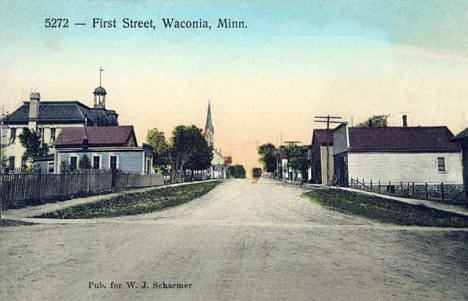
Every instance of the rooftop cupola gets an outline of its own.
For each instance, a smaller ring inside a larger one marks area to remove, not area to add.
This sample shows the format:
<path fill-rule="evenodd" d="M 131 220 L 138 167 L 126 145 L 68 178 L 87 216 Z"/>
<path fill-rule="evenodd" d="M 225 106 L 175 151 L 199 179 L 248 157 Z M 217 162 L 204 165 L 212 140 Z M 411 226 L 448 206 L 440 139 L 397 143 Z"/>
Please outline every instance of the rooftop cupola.
<path fill-rule="evenodd" d="M 102 87 L 102 72 L 105 71 L 101 68 L 98 70 L 100 71 L 100 75 L 99 86 L 95 89 L 93 93 L 94 95 L 94 108 L 97 109 L 105 109 L 105 99 L 107 94 L 106 90 Z"/>

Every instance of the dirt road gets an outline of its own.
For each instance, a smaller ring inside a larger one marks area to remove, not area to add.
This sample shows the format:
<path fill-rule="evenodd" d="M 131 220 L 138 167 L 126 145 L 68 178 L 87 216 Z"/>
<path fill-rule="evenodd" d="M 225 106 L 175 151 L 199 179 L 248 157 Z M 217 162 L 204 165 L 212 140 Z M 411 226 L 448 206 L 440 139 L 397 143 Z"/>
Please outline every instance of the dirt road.
<path fill-rule="evenodd" d="M 406 227 L 393 227 L 323 209 L 300 196 L 303 191 L 299 188 L 268 181 L 260 181 L 254 184 L 247 180 L 232 180 L 222 184 L 206 195 L 181 206 L 146 215 L 96 220 L 63 221 L 59 223 L 0 228 L 0 300 L 193 300 L 440 300 L 468 300 L 468 232 Z M 188 288 L 160 288 L 163 282 L 167 285 L 177 283 Z M 136 281 L 134 289 L 128 282 Z"/>

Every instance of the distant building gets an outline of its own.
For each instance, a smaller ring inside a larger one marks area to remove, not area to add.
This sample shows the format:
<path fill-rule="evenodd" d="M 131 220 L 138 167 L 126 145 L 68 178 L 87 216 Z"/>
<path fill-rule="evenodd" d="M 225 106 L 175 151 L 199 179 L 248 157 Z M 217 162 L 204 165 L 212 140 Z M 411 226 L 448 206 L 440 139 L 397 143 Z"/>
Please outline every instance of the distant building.
<path fill-rule="evenodd" d="M 103 127 L 90 127 L 64 128 L 55 141 L 55 154 L 53 158 L 53 164 L 58 167 L 54 172 L 59 174 L 65 167 L 71 170 L 76 170 L 80 168 L 80 162 L 86 155 L 91 163 L 91 168 L 97 170 L 118 170 L 130 173 L 143 174 L 149 174 L 153 173 L 152 165 L 153 155 L 151 146 L 146 144 L 141 147 L 138 146 L 134 131 L 133 126 L 107 126 Z M 51 164 L 46 159 L 36 162 L 44 172 L 51 172 L 45 164 Z"/>
<path fill-rule="evenodd" d="M 31 93 L 29 101 L 25 101 L 20 107 L 3 119 L 6 126 L 6 134 L 2 132 L 3 138 L 5 155 L 8 159 L 8 165 L 9 169 L 21 168 L 26 166 L 26 160 L 22 157 L 25 150 L 19 140 L 19 136 L 23 131 L 24 128 L 28 128 L 36 132 L 40 137 L 41 142 L 49 144 L 50 149 L 50 153 L 54 153 L 53 144 L 60 133 L 62 129 L 70 127 L 99 126 L 113 126 L 118 125 L 118 114 L 113 110 L 109 110 L 105 108 L 106 91 L 101 85 L 94 90 L 94 107 L 91 108 L 78 101 L 41 101 L 39 93 L 35 92 Z"/>
<path fill-rule="evenodd" d="M 468 200 L 468 128 L 466 128 L 466 129 L 459 133 L 456 137 L 452 138 L 451 142 L 452 141 L 461 143 L 462 151 L 462 156 L 463 174 L 464 188 L 466 196 L 466 200 Z"/>
<path fill-rule="evenodd" d="M 323 184 L 329 184 L 332 182 L 334 170 L 333 147 L 333 130 L 321 129 L 317 129 L 313 131 L 311 147 L 311 164 L 309 170 L 309 178 L 312 183 Z M 328 159 L 327 156 L 327 144 L 328 146 Z"/>
<path fill-rule="evenodd" d="M 449 142 L 454 136 L 446 126 L 430 127 L 405 127 L 361 128 L 348 127 L 345 123 L 335 129 L 333 134 L 334 138 L 334 165 L 336 180 L 338 185 L 346 186 L 350 185 L 351 178 L 363 180 L 368 183 L 372 180 L 375 185 L 378 181 L 385 183 L 406 183 L 410 182 L 440 185 L 440 183 L 458 185 L 462 183 L 461 149 L 459 142 Z"/>
<path fill-rule="evenodd" d="M 232 159 L 231 157 L 228 161 L 226 156 L 225 158 L 220 149 L 214 149 L 214 134 L 215 132 L 211 114 L 211 107 L 210 102 L 208 105 L 206 122 L 203 134 L 209 146 L 213 147 L 213 158 L 211 162 L 211 168 L 207 171 L 210 178 L 224 179 L 227 178 L 228 173 L 227 172 L 227 168 L 230 163 L 228 163 L 230 159 L 232 163 Z"/>

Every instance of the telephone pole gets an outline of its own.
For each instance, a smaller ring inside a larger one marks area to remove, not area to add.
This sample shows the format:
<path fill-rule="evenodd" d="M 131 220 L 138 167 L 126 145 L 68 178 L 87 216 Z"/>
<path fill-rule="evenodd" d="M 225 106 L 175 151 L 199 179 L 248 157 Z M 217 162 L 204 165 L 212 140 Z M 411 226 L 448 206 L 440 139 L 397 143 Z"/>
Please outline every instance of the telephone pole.
<path fill-rule="evenodd" d="M 343 122 L 337 120 L 342 119 L 342 118 L 343 117 L 326 115 L 327 116 L 315 116 L 316 119 L 315 122 L 326 123 L 327 125 L 327 133 L 330 129 L 330 124 L 340 124 Z M 329 147 L 329 143 L 327 139 L 326 147 L 327 169 L 326 180 L 326 184 L 330 186 L 330 162 Z"/>

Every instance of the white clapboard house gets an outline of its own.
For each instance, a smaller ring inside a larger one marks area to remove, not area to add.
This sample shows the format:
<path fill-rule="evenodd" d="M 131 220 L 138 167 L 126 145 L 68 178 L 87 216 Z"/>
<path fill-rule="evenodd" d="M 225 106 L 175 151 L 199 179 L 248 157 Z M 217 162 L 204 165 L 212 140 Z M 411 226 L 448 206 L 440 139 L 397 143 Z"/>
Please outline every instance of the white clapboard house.
<path fill-rule="evenodd" d="M 334 146 L 334 158 L 335 180 L 338 185 L 347 186 L 351 184 L 353 178 L 365 183 L 396 183 L 427 183 L 431 185 L 440 185 L 440 183 L 458 185 L 463 184 L 462 169 L 461 147 L 459 143 L 450 141 L 454 136 L 446 126 L 424 127 L 420 126 L 414 127 L 356 128 L 342 124 L 335 129 L 333 134 Z"/>

